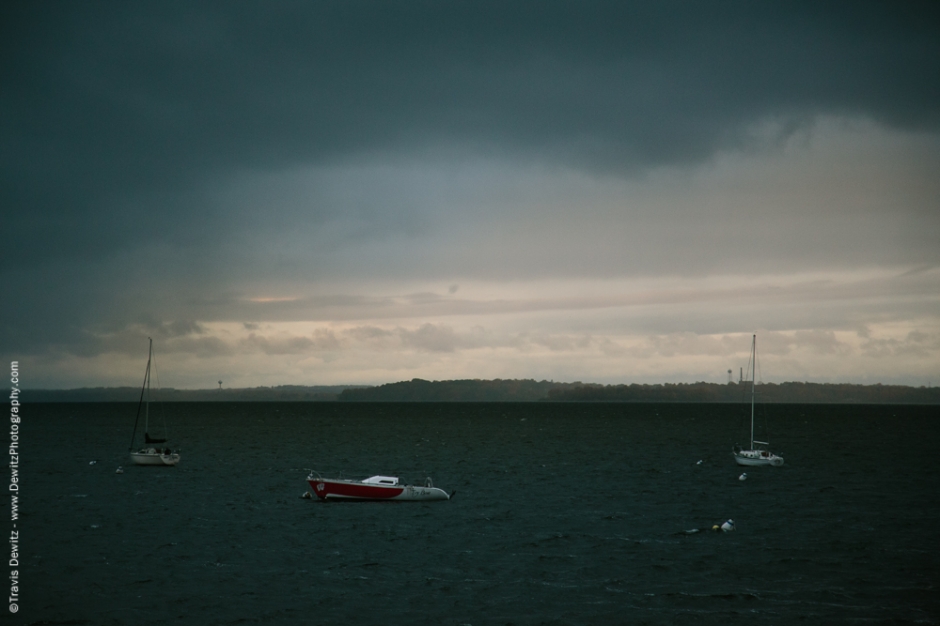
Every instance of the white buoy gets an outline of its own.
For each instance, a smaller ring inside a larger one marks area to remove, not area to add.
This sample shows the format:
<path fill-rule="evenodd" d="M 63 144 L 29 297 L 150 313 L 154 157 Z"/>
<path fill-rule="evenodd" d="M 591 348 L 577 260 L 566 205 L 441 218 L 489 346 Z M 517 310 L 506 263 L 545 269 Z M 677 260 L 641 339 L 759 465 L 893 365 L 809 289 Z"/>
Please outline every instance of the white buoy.
<path fill-rule="evenodd" d="M 97 461 L 93 460 L 89 462 L 89 465 L 93 465 L 97 463 L 95 462 Z"/>
<path fill-rule="evenodd" d="M 729 519 L 720 526 L 721 530 L 725 532 L 735 531 L 735 525 L 733 520 Z"/>
<path fill-rule="evenodd" d="M 704 462 L 701 460 L 700 460 L 695 464 L 700 465 Z"/>
<path fill-rule="evenodd" d="M 739 481 L 743 481 L 747 480 L 747 475 L 746 473 L 742 473 L 739 477 Z"/>
<path fill-rule="evenodd" d="M 116 470 L 115 474 L 123 474 L 124 472 L 123 468 L 120 465 Z"/>

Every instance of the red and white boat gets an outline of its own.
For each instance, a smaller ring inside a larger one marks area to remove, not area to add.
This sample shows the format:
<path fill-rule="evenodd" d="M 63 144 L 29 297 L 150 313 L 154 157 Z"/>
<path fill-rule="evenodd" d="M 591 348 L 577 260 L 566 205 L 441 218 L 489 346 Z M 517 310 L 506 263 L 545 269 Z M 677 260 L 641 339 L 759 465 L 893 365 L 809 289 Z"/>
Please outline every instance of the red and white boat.
<path fill-rule="evenodd" d="M 314 472 L 309 475 L 307 479 L 314 494 L 321 500 L 374 500 L 419 501 L 449 500 L 454 494 L 447 494 L 444 490 L 434 487 L 429 477 L 424 486 L 401 485 L 398 478 L 378 475 L 359 481 L 351 479 L 337 479 L 323 478 Z"/>

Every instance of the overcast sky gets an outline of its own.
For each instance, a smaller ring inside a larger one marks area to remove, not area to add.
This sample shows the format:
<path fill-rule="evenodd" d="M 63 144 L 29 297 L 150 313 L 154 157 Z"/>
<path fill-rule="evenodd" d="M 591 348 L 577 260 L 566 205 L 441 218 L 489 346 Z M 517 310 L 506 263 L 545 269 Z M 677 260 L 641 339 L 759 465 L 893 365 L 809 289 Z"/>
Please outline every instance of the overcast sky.
<path fill-rule="evenodd" d="M 3 2 L 0 12 L 0 200 L 2 215 L 0 355 L 20 362 L 21 384 L 28 388 L 139 385 L 153 336 L 161 384 L 184 389 L 292 384 L 378 384 L 410 379 L 527 378 L 610 383 L 725 381 L 747 363 L 751 334 L 757 333 L 762 380 L 940 385 L 940 10 L 935 2 L 831 2 L 401 2 Z"/>

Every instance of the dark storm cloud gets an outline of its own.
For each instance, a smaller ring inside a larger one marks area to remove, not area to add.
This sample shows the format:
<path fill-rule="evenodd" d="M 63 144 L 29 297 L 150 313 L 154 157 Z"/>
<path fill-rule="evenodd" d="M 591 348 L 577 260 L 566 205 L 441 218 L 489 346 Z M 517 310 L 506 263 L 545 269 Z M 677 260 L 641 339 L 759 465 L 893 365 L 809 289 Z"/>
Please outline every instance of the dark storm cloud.
<path fill-rule="evenodd" d="M 926 3 L 785 4 L 725 3 L 353 3 L 73 3 L 25 2 L 5 5 L 2 25 L 2 186 L 4 212 L 19 236 L 3 245 L 4 260 L 96 255 L 145 236 L 202 238 L 216 215 L 180 197 L 210 178 L 246 168 L 277 169 L 296 163 L 319 163 L 366 154 L 431 150 L 441 145 L 615 172 L 654 164 L 695 161 L 742 140 L 747 125 L 770 116 L 793 128 L 819 113 L 866 115 L 893 126 L 936 129 L 940 117 L 940 23 L 936 6 Z"/>
<path fill-rule="evenodd" d="M 399 171 L 364 182 L 335 173 L 350 164 L 489 157 L 496 163 L 541 163 L 623 177 L 660 165 L 696 163 L 747 142 L 754 125 L 770 120 L 783 136 L 822 115 L 869 118 L 882 126 L 936 133 L 940 123 L 940 12 L 933 3 L 795 3 L 377 2 L 28 2 L 5 2 L 0 9 L 0 197 L 4 237 L 0 252 L 0 280 L 18 287 L 16 301 L 0 311 L 0 345 L 25 353 L 37 346 L 89 355 L 131 344 L 154 330 L 200 342 L 202 353 L 224 351 L 191 320 L 253 319 L 248 287 L 289 272 L 298 225 L 347 218 L 336 213 L 359 212 L 350 238 L 370 239 L 394 229 L 422 234 L 424 215 L 405 215 L 414 203 L 411 188 L 430 189 L 433 181 L 418 180 L 402 192 L 393 187 Z M 325 274 L 354 255 L 392 274 L 406 274 L 387 250 L 411 249 L 405 239 L 372 245 L 371 256 L 340 237 L 326 238 L 313 265 Z M 297 202 L 293 187 L 279 191 L 284 172 L 320 165 L 315 202 Z M 454 337 L 425 329 L 408 338 L 416 346 L 446 352 Z M 470 263 L 450 248 L 422 263 L 429 268 Z M 294 353 L 309 346 L 284 340 L 258 346 L 270 354 Z M 310 316 L 311 303 L 299 299 L 287 319 Z M 466 254 L 503 258 L 479 245 L 468 245 Z M 570 256 L 596 266 L 596 260 L 573 249 Z M 481 242 L 501 241 L 485 230 Z"/>

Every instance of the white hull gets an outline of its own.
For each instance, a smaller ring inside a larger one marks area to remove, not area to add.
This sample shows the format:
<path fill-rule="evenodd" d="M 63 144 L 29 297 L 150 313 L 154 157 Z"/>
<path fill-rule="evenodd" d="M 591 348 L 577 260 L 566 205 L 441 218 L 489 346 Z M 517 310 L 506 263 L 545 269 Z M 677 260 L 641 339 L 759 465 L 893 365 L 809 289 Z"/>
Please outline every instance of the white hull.
<path fill-rule="evenodd" d="M 180 455 L 176 453 L 167 454 L 163 454 L 152 448 L 130 453 L 131 460 L 134 464 L 139 465 L 168 466 L 175 466 L 180 460 Z"/>
<path fill-rule="evenodd" d="M 785 463 L 783 458 L 765 450 L 742 450 L 740 451 L 734 451 L 733 455 L 737 464 L 744 466 L 781 466 Z"/>

